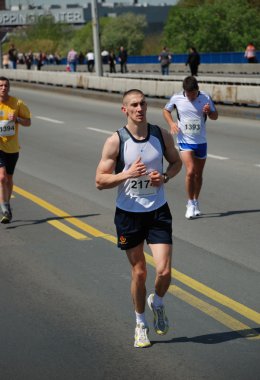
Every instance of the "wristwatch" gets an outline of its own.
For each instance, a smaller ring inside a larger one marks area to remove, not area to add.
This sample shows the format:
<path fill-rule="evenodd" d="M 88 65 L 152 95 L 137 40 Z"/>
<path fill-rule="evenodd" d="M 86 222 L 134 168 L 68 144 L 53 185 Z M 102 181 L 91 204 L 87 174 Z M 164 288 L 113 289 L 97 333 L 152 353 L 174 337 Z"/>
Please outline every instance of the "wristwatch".
<path fill-rule="evenodd" d="M 167 173 L 163 173 L 164 179 L 164 183 L 167 183 L 170 179 L 170 178 Z"/>

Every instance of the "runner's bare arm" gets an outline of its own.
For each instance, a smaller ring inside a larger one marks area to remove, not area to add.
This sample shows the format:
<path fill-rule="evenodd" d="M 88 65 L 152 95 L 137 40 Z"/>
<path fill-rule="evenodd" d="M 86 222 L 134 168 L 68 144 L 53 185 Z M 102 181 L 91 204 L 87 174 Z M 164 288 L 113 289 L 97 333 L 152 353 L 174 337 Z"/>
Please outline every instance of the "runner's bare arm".
<path fill-rule="evenodd" d="M 17 114 L 13 113 L 9 113 L 8 115 L 8 119 L 18 123 L 22 125 L 23 126 L 27 127 L 28 125 L 28 128 L 31 124 L 31 119 L 29 118 L 22 118 L 15 115 Z"/>
<path fill-rule="evenodd" d="M 180 171 L 182 167 L 182 162 L 178 151 L 175 146 L 174 140 L 171 134 L 165 129 L 161 128 L 166 148 L 164 156 L 165 156 L 165 158 L 168 162 L 168 166 L 166 170 L 166 173 L 170 179 L 176 176 Z"/>
<path fill-rule="evenodd" d="M 165 173 L 160 173 L 156 171 L 153 171 L 153 172 L 149 174 L 152 186 L 160 187 L 164 182 L 165 184 L 165 174 L 170 179 L 177 175 L 181 169 L 182 167 L 182 162 L 179 153 L 175 147 L 174 141 L 172 135 L 165 129 L 161 128 L 162 133 L 165 144 L 166 149 L 164 155 L 165 158 L 168 162 L 168 166 Z"/>
<path fill-rule="evenodd" d="M 24 118 L 18 117 L 17 117 L 16 121 L 23 126 L 28 127 L 31 125 L 31 119 Z"/>
<path fill-rule="evenodd" d="M 210 105 L 208 102 L 203 108 L 203 112 L 212 120 L 217 120 L 218 118 L 218 111 L 216 109 L 213 111 L 211 111 L 210 106 Z"/>
<path fill-rule="evenodd" d="M 163 109 L 163 114 L 164 118 L 169 126 L 170 128 L 170 132 L 173 134 L 175 134 L 179 132 L 179 128 L 177 122 L 174 121 L 172 116 L 171 112 L 165 109 Z"/>

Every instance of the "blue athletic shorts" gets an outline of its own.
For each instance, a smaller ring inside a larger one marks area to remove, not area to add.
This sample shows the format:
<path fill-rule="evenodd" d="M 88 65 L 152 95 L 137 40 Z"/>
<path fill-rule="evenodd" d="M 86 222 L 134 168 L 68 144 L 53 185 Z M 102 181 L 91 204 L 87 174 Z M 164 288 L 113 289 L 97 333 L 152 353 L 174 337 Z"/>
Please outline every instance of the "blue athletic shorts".
<path fill-rule="evenodd" d="M 3 151 L 0 150 L 0 167 L 5 167 L 6 169 L 7 174 L 12 175 L 14 174 L 15 167 L 18 159 L 19 157 L 19 153 L 7 153 Z"/>
<path fill-rule="evenodd" d="M 147 244 L 172 244 L 172 216 L 168 204 L 166 203 L 161 207 L 155 211 L 145 212 L 140 212 L 138 213 L 125 211 L 116 207 L 114 222 L 116 226 L 118 241 L 117 245 L 120 249 L 125 250 L 133 248 L 146 240 Z"/>
<path fill-rule="evenodd" d="M 207 143 L 197 144 L 179 143 L 178 144 L 180 152 L 185 151 L 193 151 L 194 153 L 194 157 L 201 159 L 203 159 L 207 157 Z"/>

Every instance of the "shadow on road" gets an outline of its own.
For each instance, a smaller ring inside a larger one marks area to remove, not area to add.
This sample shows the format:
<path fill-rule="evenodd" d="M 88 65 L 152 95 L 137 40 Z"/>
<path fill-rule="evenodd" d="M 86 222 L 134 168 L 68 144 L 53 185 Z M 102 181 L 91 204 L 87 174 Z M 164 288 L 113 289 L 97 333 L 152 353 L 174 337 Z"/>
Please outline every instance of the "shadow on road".
<path fill-rule="evenodd" d="M 233 215 L 242 214 L 259 213 L 260 211 L 260 209 L 254 209 L 250 210 L 236 210 L 217 213 L 203 213 L 200 217 L 193 219 L 195 220 L 201 218 L 212 218 L 221 217 L 225 217 Z"/>
<path fill-rule="evenodd" d="M 187 343 L 189 342 L 203 344 L 217 344 L 225 342 L 232 340 L 239 339 L 259 337 L 260 332 L 260 328 L 257 328 L 253 329 L 243 330 L 227 332 L 212 334 L 204 335 L 193 337 L 184 337 L 174 338 L 169 340 L 163 341 L 151 341 L 152 344 L 156 344 L 183 343 Z"/>
<path fill-rule="evenodd" d="M 63 220 L 76 218 L 79 219 L 86 218 L 95 216 L 99 216 L 101 214 L 87 214 L 83 215 L 72 215 L 60 217 L 56 216 L 42 219 L 36 220 L 13 220 L 11 225 L 8 224 L 7 230 L 8 229 L 13 229 L 26 226 L 42 224 L 43 223 L 47 223 L 45 222 L 56 220 L 54 221 Z M 21 222 L 24 222 L 22 225 Z M 15 223 L 15 225 L 12 224 Z"/>

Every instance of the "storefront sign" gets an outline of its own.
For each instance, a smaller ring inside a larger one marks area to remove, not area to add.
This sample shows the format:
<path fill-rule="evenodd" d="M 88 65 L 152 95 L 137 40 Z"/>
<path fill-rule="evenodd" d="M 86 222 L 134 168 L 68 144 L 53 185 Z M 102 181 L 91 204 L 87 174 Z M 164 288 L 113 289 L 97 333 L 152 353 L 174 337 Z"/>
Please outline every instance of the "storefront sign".
<path fill-rule="evenodd" d="M 44 10 L 39 10 L 17 11 L 0 11 L 0 26 L 11 26 L 26 25 L 35 23 L 39 18 L 48 16 L 54 18 L 55 22 L 59 22 L 71 24 L 81 24 L 85 22 L 84 18 L 83 9 L 81 8 L 74 8 L 70 9 L 55 9 L 46 11 Z"/>

